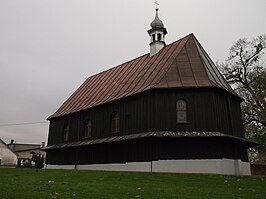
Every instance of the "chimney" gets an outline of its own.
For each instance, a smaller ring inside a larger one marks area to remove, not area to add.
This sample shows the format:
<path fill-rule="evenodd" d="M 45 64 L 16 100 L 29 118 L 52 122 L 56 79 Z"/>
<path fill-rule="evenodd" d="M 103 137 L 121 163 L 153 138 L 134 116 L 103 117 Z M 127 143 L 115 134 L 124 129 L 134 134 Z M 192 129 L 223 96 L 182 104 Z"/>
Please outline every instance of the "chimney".
<path fill-rule="evenodd" d="M 15 143 L 14 139 L 11 139 L 9 146 L 9 147 L 14 153 L 15 149 L 15 146 L 14 141 Z"/>
<path fill-rule="evenodd" d="M 41 148 L 44 148 L 45 146 L 45 142 L 41 142 Z"/>

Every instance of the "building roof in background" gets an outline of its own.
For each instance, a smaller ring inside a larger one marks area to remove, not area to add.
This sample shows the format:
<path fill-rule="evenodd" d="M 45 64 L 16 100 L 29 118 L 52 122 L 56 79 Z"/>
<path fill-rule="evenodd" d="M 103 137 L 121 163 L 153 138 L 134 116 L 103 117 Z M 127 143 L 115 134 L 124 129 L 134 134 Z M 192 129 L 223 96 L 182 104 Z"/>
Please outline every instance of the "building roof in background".
<path fill-rule="evenodd" d="M 41 144 L 19 144 L 15 143 L 11 144 L 11 143 L 6 145 L 14 152 L 18 152 L 32 150 L 41 149 Z"/>
<path fill-rule="evenodd" d="M 232 89 L 220 73 L 215 65 L 200 44 L 193 34 L 191 34 L 173 43 L 166 46 L 155 55 L 151 56 L 147 54 L 90 77 L 71 95 L 55 113 L 47 119 L 50 119 L 73 113 L 120 99 L 149 90 L 163 88 L 190 88 L 213 87 L 218 87 L 234 95 L 236 95 Z"/>

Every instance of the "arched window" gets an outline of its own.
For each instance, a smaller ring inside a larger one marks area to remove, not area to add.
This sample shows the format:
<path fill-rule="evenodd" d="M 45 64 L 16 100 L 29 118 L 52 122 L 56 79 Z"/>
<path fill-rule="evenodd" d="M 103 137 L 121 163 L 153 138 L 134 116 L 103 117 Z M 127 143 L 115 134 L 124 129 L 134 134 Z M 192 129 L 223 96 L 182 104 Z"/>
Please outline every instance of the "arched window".
<path fill-rule="evenodd" d="M 155 34 L 152 34 L 152 42 L 156 41 L 155 40 Z"/>
<path fill-rule="evenodd" d="M 158 41 L 161 41 L 162 36 L 159 32 L 157 36 L 158 36 Z"/>
<path fill-rule="evenodd" d="M 90 138 L 91 136 L 92 129 L 92 125 L 91 120 L 86 120 L 84 124 L 84 138 Z"/>
<path fill-rule="evenodd" d="M 69 125 L 66 124 L 63 129 L 63 141 L 69 141 L 70 134 L 69 131 Z"/>
<path fill-rule="evenodd" d="M 181 99 L 179 100 L 178 100 L 176 104 L 177 114 L 177 123 L 187 123 L 187 102 L 185 100 Z"/>
<path fill-rule="evenodd" d="M 116 133 L 120 132 L 120 120 L 119 113 L 117 112 L 113 112 L 111 116 L 111 133 Z"/>

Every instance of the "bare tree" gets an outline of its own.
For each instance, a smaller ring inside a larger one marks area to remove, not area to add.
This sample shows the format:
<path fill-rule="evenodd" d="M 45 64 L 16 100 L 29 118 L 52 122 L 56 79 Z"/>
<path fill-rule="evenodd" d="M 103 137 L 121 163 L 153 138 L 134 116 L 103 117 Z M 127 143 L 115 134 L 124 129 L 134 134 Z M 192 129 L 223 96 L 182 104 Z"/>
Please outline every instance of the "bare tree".
<path fill-rule="evenodd" d="M 261 145 L 256 150 L 264 157 L 259 158 L 259 162 L 262 160 L 266 162 L 266 116 L 266 66 L 264 60 L 264 52 L 266 48 L 266 35 L 261 35 L 249 41 L 247 38 L 240 39 L 232 46 L 229 53 L 229 57 L 224 63 L 218 64 L 223 74 L 226 79 L 232 86 L 239 95 L 245 100 L 242 104 L 243 117 L 247 137 L 256 141 Z"/>

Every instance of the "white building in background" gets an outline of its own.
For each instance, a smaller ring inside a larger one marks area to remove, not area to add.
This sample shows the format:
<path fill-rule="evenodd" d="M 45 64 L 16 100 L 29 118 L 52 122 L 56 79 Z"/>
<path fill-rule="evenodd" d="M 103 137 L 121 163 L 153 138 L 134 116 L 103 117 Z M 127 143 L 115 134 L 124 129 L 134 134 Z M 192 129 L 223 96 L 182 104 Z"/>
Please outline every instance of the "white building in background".
<path fill-rule="evenodd" d="M 10 166 L 15 167 L 17 164 L 17 157 L 15 153 L 13 152 L 12 151 L 1 138 L 0 141 L 0 166 Z"/>
<path fill-rule="evenodd" d="M 46 155 L 45 151 L 42 151 L 42 149 L 45 145 L 45 142 L 41 142 L 40 144 L 28 144 L 16 143 L 15 140 L 12 139 L 10 143 L 6 145 L 10 148 L 9 149 L 13 151 L 13 152 L 16 156 L 17 160 L 17 164 L 18 166 L 22 166 L 27 164 L 32 165 L 34 165 L 34 163 L 32 159 L 33 155 L 34 154 L 38 156 L 40 155 L 44 157 L 44 159 Z"/>

